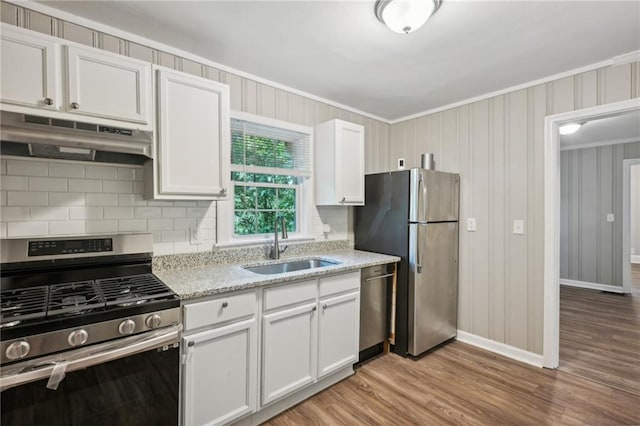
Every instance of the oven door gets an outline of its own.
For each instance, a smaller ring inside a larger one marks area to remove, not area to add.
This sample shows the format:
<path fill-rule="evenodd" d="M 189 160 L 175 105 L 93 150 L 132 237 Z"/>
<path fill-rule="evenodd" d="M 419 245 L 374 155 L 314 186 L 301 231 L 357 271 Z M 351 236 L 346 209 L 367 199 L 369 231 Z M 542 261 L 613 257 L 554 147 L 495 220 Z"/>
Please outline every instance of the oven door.
<path fill-rule="evenodd" d="M 4 367 L 0 379 L 1 424 L 10 425 L 143 425 L 169 425 L 174 426 L 178 424 L 180 351 L 179 344 L 180 325 L 164 330 L 50 356 Z M 56 378 L 60 379 L 56 391 L 47 387 L 55 387 Z"/>

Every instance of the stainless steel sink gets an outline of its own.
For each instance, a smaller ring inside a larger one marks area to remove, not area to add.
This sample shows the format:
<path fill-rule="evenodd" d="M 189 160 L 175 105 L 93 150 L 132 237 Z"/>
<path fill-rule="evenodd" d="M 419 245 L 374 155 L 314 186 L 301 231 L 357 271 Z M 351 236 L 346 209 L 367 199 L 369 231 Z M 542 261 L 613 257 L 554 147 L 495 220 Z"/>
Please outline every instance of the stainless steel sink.
<path fill-rule="evenodd" d="M 243 266 L 244 269 L 259 274 L 277 274 L 302 270 L 319 268 L 341 264 L 340 262 L 323 259 L 307 259 L 305 260 L 300 260 L 281 263 L 253 266 Z"/>

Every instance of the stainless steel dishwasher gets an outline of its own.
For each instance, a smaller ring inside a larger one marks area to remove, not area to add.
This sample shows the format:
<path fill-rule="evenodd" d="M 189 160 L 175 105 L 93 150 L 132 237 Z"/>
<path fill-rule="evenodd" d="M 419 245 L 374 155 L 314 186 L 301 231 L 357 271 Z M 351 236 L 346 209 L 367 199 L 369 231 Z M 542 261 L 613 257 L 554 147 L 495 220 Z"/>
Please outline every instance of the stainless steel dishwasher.
<path fill-rule="evenodd" d="M 394 268 L 393 264 L 374 266 L 362 269 L 361 280 L 360 323 L 360 340 L 359 349 L 360 353 L 359 360 L 361 362 L 383 351 L 385 340 L 390 336 L 390 314 L 391 286 Z"/>

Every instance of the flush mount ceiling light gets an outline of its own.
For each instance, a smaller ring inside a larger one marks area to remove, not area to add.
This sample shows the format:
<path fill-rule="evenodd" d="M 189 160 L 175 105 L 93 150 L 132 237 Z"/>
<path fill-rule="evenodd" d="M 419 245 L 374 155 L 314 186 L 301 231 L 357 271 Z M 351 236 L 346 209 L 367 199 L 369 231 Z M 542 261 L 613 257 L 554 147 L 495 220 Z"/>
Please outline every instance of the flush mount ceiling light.
<path fill-rule="evenodd" d="M 576 133 L 581 127 L 583 123 L 570 123 L 568 124 L 562 125 L 559 127 L 559 131 L 560 135 L 568 135 Z"/>
<path fill-rule="evenodd" d="M 440 7 L 442 0 L 377 0 L 374 8 L 377 19 L 383 23 L 394 32 L 407 34 L 420 28 L 437 10 Z"/>

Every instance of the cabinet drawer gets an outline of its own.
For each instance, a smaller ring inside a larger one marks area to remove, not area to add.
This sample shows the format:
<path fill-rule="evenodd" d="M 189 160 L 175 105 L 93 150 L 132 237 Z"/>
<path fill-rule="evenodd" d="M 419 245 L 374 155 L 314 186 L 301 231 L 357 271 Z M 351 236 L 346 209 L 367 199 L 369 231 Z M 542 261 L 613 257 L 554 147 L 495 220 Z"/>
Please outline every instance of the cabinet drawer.
<path fill-rule="evenodd" d="M 341 293 L 351 290 L 359 289 L 360 285 L 360 270 L 356 270 L 358 271 L 326 277 L 322 277 L 319 279 L 320 297 Z"/>
<path fill-rule="evenodd" d="M 201 327 L 220 323 L 236 319 L 253 315 L 256 313 L 257 304 L 255 291 L 236 295 L 230 295 L 226 297 L 220 297 L 215 299 L 202 302 L 188 304 L 184 306 L 185 331 L 192 330 Z"/>
<path fill-rule="evenodd" d="M 265 289 L 263 294 L 264 304 L 264 310 L 268 310 L 313 300 L 315 300 L 317 296 L 317 281 L 314 279 L 305 281 L 285 284 L 275 287 Z"/>

